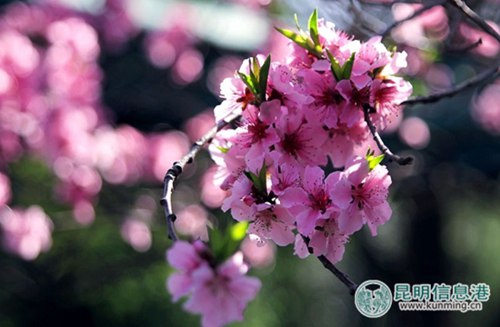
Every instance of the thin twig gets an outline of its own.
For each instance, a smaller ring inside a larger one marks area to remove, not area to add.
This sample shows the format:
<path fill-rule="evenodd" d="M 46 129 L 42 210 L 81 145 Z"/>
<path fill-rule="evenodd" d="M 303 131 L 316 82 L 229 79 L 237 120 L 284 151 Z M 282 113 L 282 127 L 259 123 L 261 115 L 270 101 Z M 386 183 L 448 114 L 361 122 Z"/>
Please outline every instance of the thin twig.
<path fill-rule="evenodd" d="M 500 43 L 500 34 L 498 33 L 481 17 L 467 5 L 464 1 L 460 0 L 449 0 L 449 2 L 459 10 L 467 17 L 473 22 L 487 33 L 494 37 Z"/>
<path fill-rule="evenodd" d="M 383 6 L 390 6 L 397 3 L 412 4 L 421 4 L 421 1 L 415 0 L 416 1 L 406 0 L 402 0 L 384 1 L 384 2 L 376 0 L 372 1 L 366 0 L 358 0 L 358 2 L 364 5 Z"/>
<path fill-rule="evenodd" d="M 440 5 L 444 4 L 445 0 L 441 0 L 436 2 L 427 4 L 414 12 L 409 16 L 400 20 L 396 21 L 387 27 L 384 31 L 380 33 L 381 36 L 385 36 L 392 30 L 396 27 L 403 23 L 413 19 L 419 16 L 430 9 L 438 5 Z"/>
<path fill-rule="evenodd" d="M 351 295 L 354 295 L 358 286 L 358 285 L 351 280 L 349 276 L 341 271 L 333 264 L 323 255 L 319 255 L 318 258 L 325 268 L 331 272 L 348 288 Z"/>
<path fill-rule="evenodd" d="M 193 144 L 189 152 L 179 161 L 175 162 L 171 168 L 167 172 L 164 178 L 163 194 L 160 202 L 164 210 L 166 221 L 168 238 L 174 241 L 178 240 L 174 226 L 174 221 L 176 220 L 176 216 L 173 211 L 172 204 L 172 196 L 174 187 L 173 185 L 176 180 L 182 173 L 186 165 L 192 162 L 200 150 L 213 139 L 218 132 L 223 128 L 240 117 L 240 113 L 234 113 L 220 121 L 214 126 L 209 131 Z"/>
<path fill-rule="evenodd" d="M 331 272 L 348 288 L 351 295 L 354 295 L 356 290 L 358 286 L 355 282 L 351 280 L 349 276 L 341 271 L 327 258 L 323 255 L 319 255 L 321 256 L 317 256 L 318 260 L 322 263 L 325 268 Z M 313 248 L 309 247 L 310 238 L 300 234 L 305 243 L 310 254 L 314 255 Z"/>
<path fill-rule="evenodd" d="M 427 96 L 414 97 L 401 103 L 401 105 L 413 105 L 418 104 L 433 103 L 438 101 L 444 98 L 451 97 L 469 88 L 481 83 L 486 80 L 490 78 L 496 78 L 500 72 L 500 68 L 497 63 L 493 68 L 485 71 L 475 77 L 465 81 L 457 85 L 453 88 L 449 90 Z"/>
<path fill-rule="evenodd" d="M 446 49 L 447 51 L 452 52 L 461 52 L 459 53 L 467 52 L 473 49 L 474 49 L 482 44 L 482 40 L 480 37 L 478 40 L 468 45 L 462 46 L 448 46 Z"/>
<path fill-rule="evenodd" d="M 369 105 L 363 106 L 364 116 L 365 121 L 367 124 L 375 142 L 380 150 L 385 156 L 389 161 L 393 161 L 401 165 L 408 165 L 413 161 L 413 157 L 402 157 L 391 152 L 391 151 L 384 143 L 371 119 L 370 114 L 373 110 Z"/>

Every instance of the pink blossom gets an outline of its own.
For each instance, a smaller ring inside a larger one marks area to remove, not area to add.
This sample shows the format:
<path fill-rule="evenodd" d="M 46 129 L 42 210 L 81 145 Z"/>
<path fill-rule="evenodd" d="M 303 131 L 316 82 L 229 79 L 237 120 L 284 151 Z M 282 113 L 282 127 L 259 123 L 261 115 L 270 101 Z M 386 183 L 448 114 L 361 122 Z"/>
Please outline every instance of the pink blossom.
<path fill-rule="evenodd" d="M 305 86 L 307 82 L 300 76 L 295 76 L 294 70 L 288 66 L 277 62 L 272 62 L 268 80 L 269 88 L 269 101 L 279 100 L 280 104 L 289 108 L 289 110 L 294 111 L 301 106 L 312 102 L 312 98 L 309 94 L 309 85 Z"/>
<path fill-rule="evenodd" d="M 320 42 L 324 47 L 324 48 L 329 50 L 330 52 L 339 62 L 342 65 L 347 61 L 352 54 L 359 51 L 360 43 L 359 41 L 353 39 L 353 37 L 342 31 L 336 29 L 334 24 L 330 22 L 323 19 L 318 19 L 318 29 L 320 36 Z"/>
<path fill-rule="evenodd" d="M 221 104 L 214 108 L 214 113 L 216 121 L 226 119 L 229 115 L 242 113 L 248 106 L 252 106 L 256 99 L 254 95 L 247 87 L 243 81 L 235 73 L 235 76 L 224 79 L 220 86 L 220 95 L 224 100 Z M 240 73 L 249 74 L 250 68 L 250 61 L 254 59 L 248 59 L 244 60 L 239 70 Z M 261 66 L 265 59 L 262 55 L 255 56 Z"/>
<path fill-rule="evenodd" d="M 274 128 L 271 125 L 279 114 L 281 108 L 278 102 L 273 101 L 261 103 L 260 110 L 253 106 L 248 107 L 245 113 L 246 120 L 244 125 L 236 130 L 236 134 L 234 138 L 235 146 L 245 153 L 245 160 L 247 167 L 254 172 L 262 167 L 262 162 L 265 162 L 269 154 L 269 148 L 280 140 Z"/>
<path fill-rule="evenodd" d="M 336 126 L 339 114 L 344 106 L 346 101 L 338 91 L 336 88 L 336 83 L 332 75 L 328 72 L 320 74 L 312 70 L 303 69 L 297 75 L 303 79 L 303 83 L 307 85 L 308 94 L 312 95 L 313 101 L 306 107 L 311 111 L 306 114 L 308 119 L 314 119 L 314 121 L 320 122 L 330 128 Z"/>
<path fill-rule="evenodd" d="M 34 260 L 42 252 L 47 252 L 50 248 L 52 244 L 52 240 L 51 236 L 53 225 L 50 219 L 40 207 L 36 206 L 32 206 L 27 209 L 11 209 L 5 206 L 0 212 L 0 227 L 2 228 L 4 237 L 3 242 L 5 249 L 21 257 L 26 260 Z"/>
<path fill-rule="evenodd" d="M 322 151 L 322 147 L 328 136 L 319 124 L 309 123 L 300 113 L 292 114 L 283 109 L 281 115 L 277 119 L 276 126 L 276 130 L 280 140 L 275 146 L 275 150 L 271 155 L 275 162 L 286 163 L 292 165 L 322 165 L 326 164 L 327 160 L 326 154 Z"/>
<path fill-rule="evenodd" d="M 352 156 L 357 145 L 358 146 L 362 146 L 369 137 L 369 132 L 365 122 L 359 122 L 350 127 L 345 123 L 344 123 L 339 120 L 334 127 L 328 130 L 328 135 L 329 137 L 325 144 L 325 148 L 331 159 L 334 166 L 337 167 L 343 167 Z"/>
<path fill-rule="evenodd" d="M 225 211 L 231 210 L 231 214 L 233 218 L 239 221 L 245 221 L 252 220 L 256 213 L 259 211 L 265 210 L 271 207 L 271 203 L 267 202 L 267 194 L 261 194 L 259 190 L 257 190 L 250 180 L 245 174 L 241 174 L 232 186 L 229 196 L 224 200 L 221 209 Z"/>
<path fill-rule="evenodd" d="M 207 327 L 213 327 L 222 326 L 230 322 L 243 320 L 243 312 L 249 302 L 255 297 L 261 286 L 260 282 L 257 278 L 244 276 L 248 268 L 243 262 L 243 254 L 238 252 L 221 265 L 216 268 L 215 270 L 205 265 L 193 272 L 193 288 L 192 295 L 184 305 L 186 310 L 194 313 L 198 313 L 202 315 L 202 326 Z"/>
<path fill-rule="evenodd" d="M 401 108 L 400 103 L 408 99 L 413 90 L 411 84 L 403 79 L 398 77 L 391 77 L 383 80 L 377 79 L 372 83 L 369 97 L 370 105 L 375 109 L 376 113 L 374 121 L 380 128 L 384 129 L 391 119 L 391 118 L 400 114 Z"/>
<path fill-rule="evenodd" d="M 335 263 L 341 260 L 343 256 L 345 247 L 348 237 L 339 230 L 337 216 L 333 216 L 332 218 L 320 221 L 311 235 L 309 245 L 313 250 L 314 255 L 318 256 L 323 255 L 332 263 Z"/>
<path fill-rule="evenodd" d="M 294 250 L 294 255 L 296 255 L 300 258 L 303 259 L 309 256 L 310 254 L 308 247 L 304 240 L 304 238 L 301 234 L 297 234 L 295 237 Z"/>
<path fill-rule="evenodd" d="M 339 180 L 330 190 L 330 195 L 333 201 L 341 210 L 338 219 L 338 225 L 341 232 L 345 234 L 349 235 L 360 229 L 364 223 L 367 223 L 374 237 L 377 233 L 377 226 L 381 225 L 388 221 L 392 213 L 392 211 L 387 201 L 388 193 L 388 188 L 391 183 L 391 179 L 386 168 L 382 165 L 378 165 L 370 171 L 367 159 L 358 157 L 354 157 L 348 164 L 342 173 Z"/>
<path fill-rule="evenodd" d="M 249 268 L 243 261 L 243 254 L 238 252 L 220 265 L 209 264 L 210 254 L 202 242 L 196 242 L 192 245 L 183 241 L 177 241 L 167 253 L 167 258 L 170 264 L 179 271 L 172 274 L 167 281 L 168 290 L 173 296 L 174 301 L 185 295 L 190 296 L 183 307 L 189 312 L 202 314 L 202 327 L 214 327 L 221 326 L 233 321 L 239 321 L 243 319 L 243 312 L 248 303 L 255 297 L 261 285 L 257 278 L 244 276 Z"/>
<path fill-rule="evenodd" d="M 248 233 L 250 234 L 250 239 L 256 240 L 259 245 L 263 245 L 267 239 L 270 239 L 280 246 L 285 246 L 294 242 L 294 218 L 287 209 L 277 205 L 270 208 L 256 212 L 248 229 Z"/>
<path fill-rule="evenodd" d="M 276 165 L 273 170 L 271 174 L 272 187 L 272 191 L 274 194 L 279 196 L 285 192 L 288 188 L 293 187 L 299 187 L 301 184 L 301 169 L 295 165 L 291 165 L 286 163 L 284 164 Z"/>
<path fill-rule="evenodd" d="M 371 83 L 372 79 L 368 74 L 376 69 L 383 67 L 391 62 L 390 53 L 381 42 L 382 36 L 374 36 L 367 43 L 362 43 L 360 48 L 356 55 L 353 65 L 351 79 L 356 87 L 356 88 L 361 89 Z"/>
<path fill-rule="evenodd" d="M 193 244 L 183 241 L 177 241 L 167 252 L 167 259 L 170 265 L 180 271 L 172 274 L 167 281 L 167 285 L 168 291 L 173 295 L 173 301 L 178 301 L 181 297 L 190 293 L 193 286 L 193 280 L 192 275 L 194 271 L 202 266 L 208 266 L 208 264 L 203 258 L 205 252 L 207 251 L 204 245 L 199 240 Z"/>
<path fill-rule="evenodd" d="M 363 120 L 363 105 L 368 104 L 370 99 L 370 87 L 369 85 L 359 89 L 349 80 L 342 80 L 337 84 L 337 88 L 340 94 L 343 96 L 347 103 L 343 108 L 339 118 L 341 122 L 346 124 L 349 128 Z"/>
<path fill-rule="evenodd" d="M 208 148 L 210 152 L 212 160 L 217 164 L 218 169 L 214 177 L 215 184 L 220 186 L 224 190 L 229 190 L 230 188 L 236 180 L 245 169 L 245 164 L 244 157 L 245 153 L 241 153 L 241 150 L 234 146 L 233 140 L 236 136 L 236 130 L 221 130 L 214 138 Z"/>
<path fill-rule="evenodd" d="M 307 166 L 304 171 L 301 187 L 292 187 L 286 190 L 279 198 L 281 204 L 286 208 L 288 208 L 291 214 L 296 217 L 297 228 L 299 232 L 306 236 L 310 235 L 319 220 L 330 218 L 334 211 L 338 210 L 334 205 L 332 201 L 331 192 L 335 184 L 338 180 L 339 174 L 330 174 L 325 180 L 323 170 L 319 167 Z"/>

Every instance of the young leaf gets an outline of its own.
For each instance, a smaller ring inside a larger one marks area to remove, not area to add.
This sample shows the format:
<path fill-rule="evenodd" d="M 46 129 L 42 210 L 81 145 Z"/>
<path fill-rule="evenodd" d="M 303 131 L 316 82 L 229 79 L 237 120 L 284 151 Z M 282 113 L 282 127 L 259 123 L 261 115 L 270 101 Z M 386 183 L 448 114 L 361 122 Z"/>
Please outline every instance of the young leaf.
<path fill-rule="evenodd" d="M 235 224 L 230 227 L 230 235 L 232 240 L 235 241 L 241 241 L 246 236 L 246 232 L 249 225 L 249 221 L 242 221 Z"/>
<path fill-rule="evenodd" d="M 269 55 L 264 62 L 260 69 L 259 80 L 259 98 L 262 102 L 266 100 L 266 95 L 268 78 L 271 60 L 271 56 Z"/>
<path fill-rule="evenodd" d="M 255 77 L 259 76 L 260 72 L 260 68 L 261 68 L 258 60 L 256 56 L 255 56 L 251 58 L 251 61 L 252 65 L 250 65 L 250 68 L 251 74 L 252 72 Z"/>
<path fill-rule="evenodd" d="M 368 162 L 370 171 L 374 169 L 384 158 L 384 154 L 380 154 L 382 155 L 376 156 L 371 155 L 366 158 Z"/>
<path fill-rule="evenodd" d="M 319 10 L 315 9 L 309 18 L 308 25 L 309 32 L 315 46 L 321 46 L 320 44 L 318 28 L 318 11 Z"/>
<path fill-rule="evenodd" d="M 305 49 L 318 58 L 322 58 L 321 47 L 318 45 L 317 47 L 314 43 L 308 36 L 301 33 L 300 34 L 292 31 L 291 30 L 283 29 L 276 27 L 275 28 L 276 30 L 294 42 L 301 47 Z"/>
<path fill-rule="evenodd" d="M 331 64 L 331 69 L 332 73 L 337 81 L 343 80 L 342 79 L 343 73 L 343 71 L 338 61 L 327 48 L 326 51 Z"/>
<path fill-rule="evenodd" d="M 256 89 L 256 85 L 255 85 L 253 80 L 250 76 L 240 72 L 237 72 L 240 78 L 245 84 L 252 93 L 255 94 L 257 93 Z"/>
<path fill-rule="evenodd" d="M 343 79 L 350 79 L 352 71 L 354 61 L 355 57 L 355 53 L 352 53 L 350 57 L 344 64 L 342 68 L 342 75 Z"/>
<path fill-rule="evenodd" d="M 220 146 L 216 146 L 216 147 L 221 153 L 225 154 L 229 152 L 230 148 L 228 148 Z"/>

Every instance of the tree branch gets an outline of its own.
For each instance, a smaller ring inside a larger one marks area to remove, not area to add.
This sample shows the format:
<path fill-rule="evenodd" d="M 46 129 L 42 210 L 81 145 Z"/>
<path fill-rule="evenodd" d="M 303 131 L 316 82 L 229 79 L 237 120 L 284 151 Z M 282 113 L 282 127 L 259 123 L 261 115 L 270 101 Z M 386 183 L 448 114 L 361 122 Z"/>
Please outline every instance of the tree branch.
<path fill-rule="evenodd" d="M 474 49 L 482 44 L 482 40 L 480 37 L 478 40 L 468 45 L 463 46 L 448 46 L 444 49 L 450 52 L 456 52 L 460 53 L 467 52 L 473 49 Z"/>
<path fill-rule="evenodd" d="M 481 83 L 486 80 L 490 78 L 496 78 L 500 72 L 500 68 L 497 63 L 493 68 L 485 71 L 475 77 L 465 81 L 457 85 L 453 88 L 449 90 L 427 96 L 414 97 L 401 103 L 401 105 L 413 105 L 418 104 L 433 103 L 438 101 L 444 98 L 451 97 L 469 88 Z"/>
<path fill-rule="evenodd" d="M 354 295 L 358 286 L 358 285 L 351 280 L 349 276 L 341 271 L 324 256 L 322 255 L 317 257 L 321 263 L 322 263 L 325 268 L 331 272 L 348 288 L 351 295 Z"/>
<path fill-rule="evenodd" d="M 364 115 L 364 119 L 367 124 L 375 142 L 380 150 L 385 156 L 389 161 L 393 161 L 401 165 L 408 165 L 413 161 L 413 157 L 402 157 L 391 152 L 391 151 L 384 143 L 371 119 L 370 114 L 374 109 L 368 105 L 363 106 Z"/>
<path fill-rule="evenodd" d="M 440 5 L 444 4 L 445 0 L 441 0 L 436 2 L 430 3 L 422 7 L 409 16 L 400 20 L 396 21 L 387 27 L 384 31 L 380 33 L 381 36 L 385 36 L 392 30 L 396 27 L 405 22 L 413 19 L 419 16 L 430 9 L 438 5 Z"/>
<path fill-rule="evenodd" d="M 319 255 L 321 256 L 317 256 L 318 260 L 322 263 L 325 268 L 331 272 L 348 288 L 351 295 L 354 295 L 356 290 L 358 286 L 356 283 L 351 280 L 349 276 L 341 271 L 323 255 Z M 303 236 L 305 235 L 300 234 L 306 245 L 309 253 L 314 256 L 313 248 L 309 247 L 309 243 L 310 241 L 309 237 Z"/>
<path fill-rule="evenodd" d="M 193 144 L 189 152 L 179 161 L 175 162 L 171 168 L 167 172 L 164 178 L 163 189 L 163 193 L 160 202 L 164 210 L 167 227 L 167 234 L 169 239 L 176 241 L 178 238 L 175 231 L 174 222 L 176 220 L 176 216 L 173 211 L 172 204 L 172 196 L 174 188 L 173 184 L 182 173 L 187 164 L 191 163 L 199 152 L 206 144 L 210 143 L 217 133 L 223 128 L 240 117 L 240 113 L 232 113 L 223 120 L 220 121 L 214 126 L 209 131 Z"/>
<path fill-rule="evenodd" d="M 467 5 L 464 1 L 460 0 L 449 0 L 449 2 L 465 15 L 468 18 L 487 33 L 494 37 L 500 43 L 500 36 L 491 26 L 487 24 L 485 20 L 481 17 Z"/>

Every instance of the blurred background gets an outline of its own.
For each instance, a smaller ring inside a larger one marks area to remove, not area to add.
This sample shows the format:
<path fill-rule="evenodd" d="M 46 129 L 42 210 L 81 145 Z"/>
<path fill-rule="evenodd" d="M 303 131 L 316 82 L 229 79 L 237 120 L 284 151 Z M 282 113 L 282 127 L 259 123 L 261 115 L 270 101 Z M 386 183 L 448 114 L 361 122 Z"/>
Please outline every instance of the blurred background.
<path fill-rule="evenodd" d="M 213 124 L 212 108 L 219 103 L 219 83 L 235 73 L 244 58 L 256 53 L 272 53 L 273 60 L 284 58 L 288 43 L 274 31 L 273 26 L 293 26 L 293 12 L 303 24 L 314 7 L 324 17 L 363 41 L 385 31 L 394 22 L 412 14 L 423 5 L 413 1 L 342 0 L 334 1 L 261 0 L 193 1 L 143 0 L 42 0 L 34 1 L 0 1 L 0 243 L 0 326 L 198 326 L 199 318 L 182 311 L 182 303 L 172 303 L 164 282 L 171 271 L 165 260 L 165 250 L 170 246 L 159 202 L 164 172 Z M 481 312 L 401 312 L 394 306 L 384 318 L 370 319 L 360 316 L 346 288 L 313 258 L 301 260 L 293 256 L 291 248 L 257 247 L 246 239 L 242 247 L 264 287 L 245 313 L 245 321 L 235 326 L 500 326 L 500 138 L 500 80 L 489 79 L 479 86 L 437 103 L 408 107 L 383 135 L 392 151 L 416 157 L 413 165 L 401 167 L 387 163 L 393 179 L 390 201 L 395 213 L 374 239 L 366 229 L 353 236 L 338 267 L 359 283 L 367 279 L 379 279 L 391 286 L 395 283 L 489 283 L 491 296 Z M 414 85 L 414 96 L 443 91 L 499 63 L 499 43 L 467 22 L 452 7 L 436 5 L 425 13 L 386 32 L 385 44 L 408 52 L 409 67 L 403 73 Z M 202 153 L 179 180 L 174 199 L 179 233 L 206 238 L 206 227 L 230 218 L 218 209 L 225 194 L 212 183 L 214 169 L 207 153 Z M 497 0 L 467 2 L 498 31 L 500 12 Z"/>

